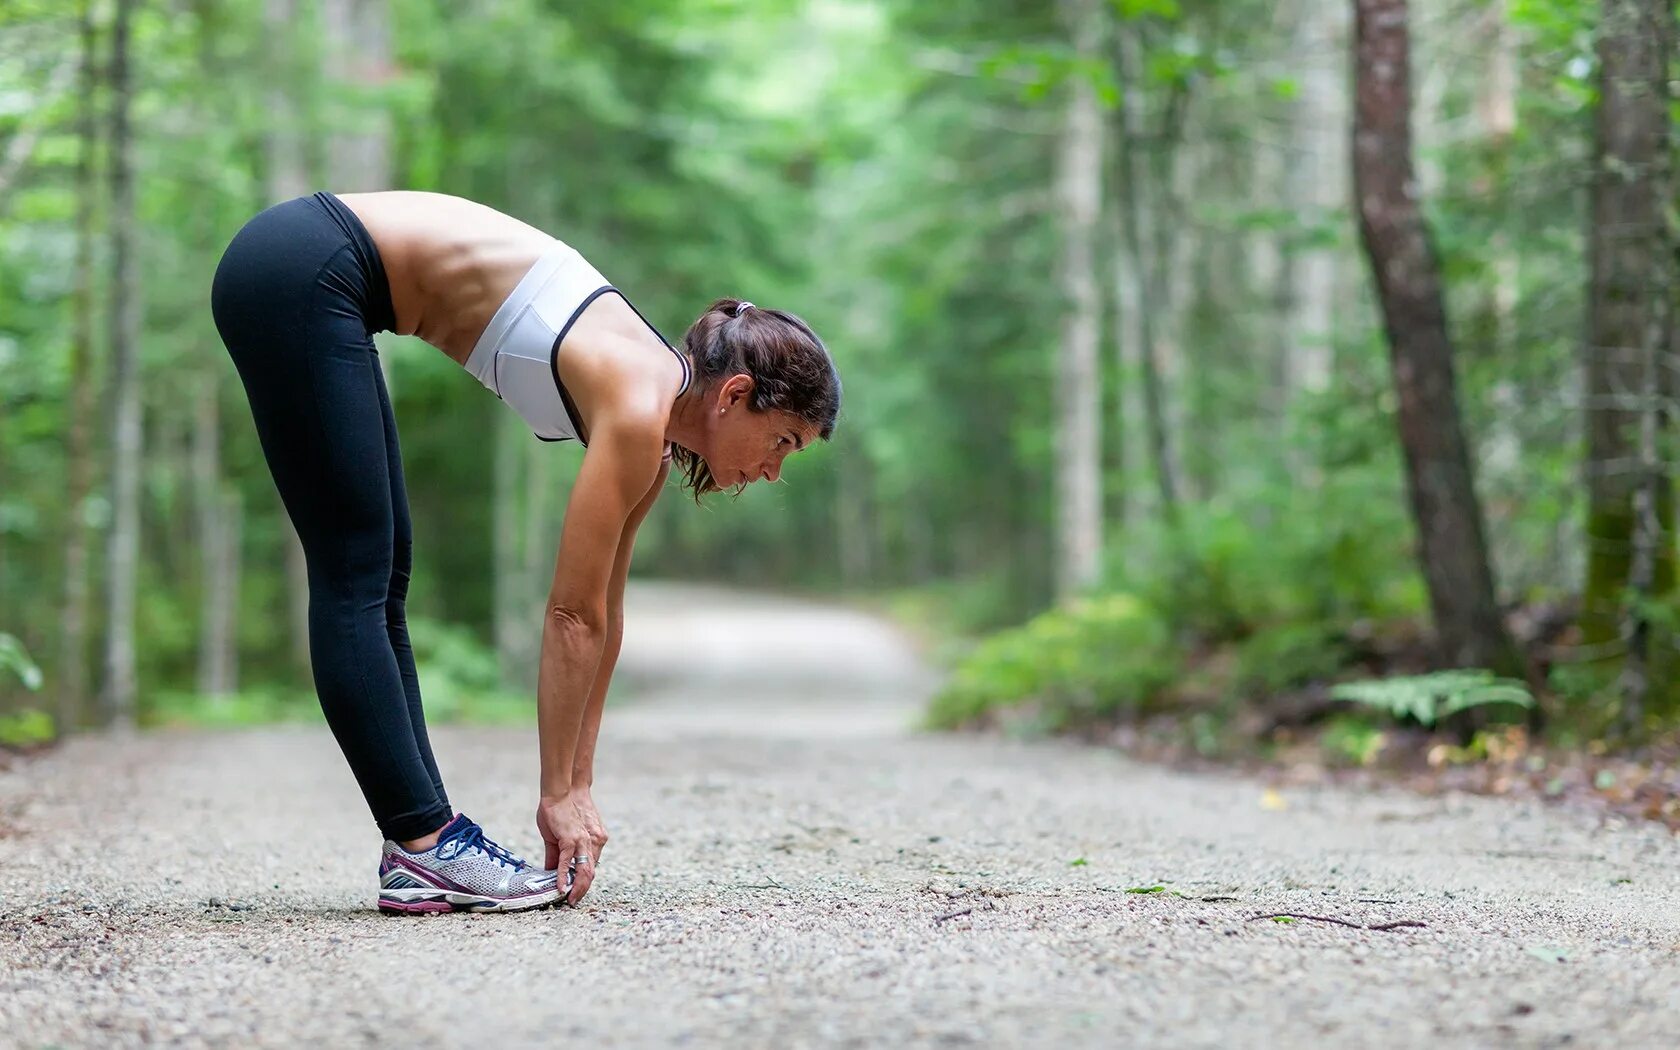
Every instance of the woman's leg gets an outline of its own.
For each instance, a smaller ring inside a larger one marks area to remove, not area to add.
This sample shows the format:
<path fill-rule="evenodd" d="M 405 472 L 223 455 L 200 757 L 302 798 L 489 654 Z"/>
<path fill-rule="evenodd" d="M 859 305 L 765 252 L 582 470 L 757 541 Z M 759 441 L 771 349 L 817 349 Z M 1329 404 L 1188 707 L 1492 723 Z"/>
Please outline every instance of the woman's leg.
<path fill-rule="evenodd" d="M 421 693 L 406 623 L 406 601 L 412 566 L 412 530 L 395 419 L 382 371 L 376 359 L 373 370 L 383 419 L 394 522 L 393 564 L 386 604 L 386 626 L 391 645 L 397 660 L 416 746 L 436 789 L 437 797 L 447 810 L 449 803 L 430 745 L 425 724 Z"/>
<path fill-rule="evenodd" d="M 277 206 L 257 217 L 233 240 L 218 269 L 211 297 L 216 323 L 244 384 L 265 459 L 304 547 L 310 588 L 309 628 L 313 679 L 325 717 L 384 836 L 400 842 L 424 838 L 447 823 L 453 814 L 416 739 L 402 673 L 386 624 L 397 563 L 395 545 L 397 524 L 378 364 L 357 291 L 365 284 L 353 246 L 305 198 Z"/>

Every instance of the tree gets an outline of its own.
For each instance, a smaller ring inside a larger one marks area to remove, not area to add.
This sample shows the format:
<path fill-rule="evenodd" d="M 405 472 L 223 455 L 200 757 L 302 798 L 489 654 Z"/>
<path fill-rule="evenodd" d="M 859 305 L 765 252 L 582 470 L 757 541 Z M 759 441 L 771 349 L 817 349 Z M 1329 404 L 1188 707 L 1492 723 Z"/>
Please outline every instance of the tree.
<path fill-rule="evenodd" d="M 1056 178 L 1062 245 L 1058 276 L 1068 304 L 1063 315 L 1056 384 L 1057 494 L 1057 594 L 1064 599 L 1098 582 L 1102 569 L 1102 498 L 1099 348 L 1101 313 L 1093 246 L 1101 208 L 1102 120 L 1089 66 L 1100 36 L 1101 10 L 1093 0 L 1065 0 L 1065 14 L 1079 66 L 1069 79 Z"/>
<path fill-rule="evenodd" d="M 92 487 L 93 346 L 95 335 L 94 219 L 98 189 L 95 162 L 98 134 L 96 93 L 99 75 L 93 0 L 82 0 L 80 15 L 81 65 L 78 90 L 75 235 L 76 243 L 74 290 L 71 300 L 72 326 L 70 372 L 71 401 L 66 438 L 67 471 L 64 594 L 60 623 L 61 632 L 57 706 L 60 732 L 71 732 L 79 726 L 84 716 L 88 690 L 87 658 L 88 654 L 89 541 L 85 504 Z"/>
<path fill-rule="evenodd" d="M 136 0 L 117 0 L 112 36 L 109 77 L 111 88 L 111 211 L 112 279 L 109 304 L 114 418 L 111 470 L 113 517 L 109 543 L 107 590 L 108 631 L 103 706 L 108 717 L 121 729 L 135 725 L 137 682 L 134 635 L 140 528 L 140 485 L 142 434 L 139 352 L 143 321 L 138 259 L 134 145 L 131 116 L 134 91 L 130 74 L 130 36 Z"/>
<path fill-rule="evenodd" d="M 274 203 L 309 193 L 313 180 L 309 171 L 306 126 L 291 87 L 300 80 L 307 82 L 320 72 L 312 56 L 297 54 L 294 20 L 298 17 L 297 0 L 264 0 L 263 27 L 272 42 L 266 56 L 271 75 L 266 101 L 270 117 L 264 136 L 266 203 Z M 288 515 L 281 509 L 281 532 L 286 572 L 287 615 L 290 663 L 294 672 L 307 682 L 311 673 L 308 569 L 302 543 Z M 276 493 L 271 505 L 283 508 Z"/>
<path fill-rule="evenodd" d="M 1634 728 L 1644 716 L 1648 699 L 1671 714 L 1677 693 L 1655 658 L 1672 650 L 1672 637 L 1653 622 L 1651 603 L 1671 596 L 1675 586 L 1673 490 L 1661 452 L 1670 438 L 1668 404 L 1672 389 L 1674 239 L 1669 225 L 1671 144 L 1667 86 L 1673 25 L 1672 8 L 1656 0 L 1604 0 L 1597 44 L 1599 89 L 1588 236 L 1590 269 L 1585 356 L 1588 514 L 1588 565 L 1582 612 L 1583 639 L 1592 654 L 1624 652 L 1622 688 L 1627 725 Z"/>
<path fill-rule="evenodd" d="M 1428 588 L 1440 660 L 1449 666 L 1486 668 L 1507 674 L 1521 666 L 1497 607 L 1484 530 L 1458 409 L 1453 362 L 1438 262 L 1416 196 L 1417 178 L 1411 156 L 1409 42 L 1406 0 L 1355 0 L 1356 95 L 1353 155 L 1361 234 L 1380 299 L 1398 404 L 1398 425 L 1422 571 Z"/>

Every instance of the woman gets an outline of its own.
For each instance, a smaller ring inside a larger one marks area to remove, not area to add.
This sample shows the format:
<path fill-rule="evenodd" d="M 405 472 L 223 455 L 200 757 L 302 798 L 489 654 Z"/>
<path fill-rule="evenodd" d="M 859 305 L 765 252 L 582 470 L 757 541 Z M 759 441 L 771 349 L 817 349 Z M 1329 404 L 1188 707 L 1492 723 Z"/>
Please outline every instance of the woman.
<path fill-rule="evenodd" d="M 608 836 L 591 797 L 595 742 L 622 629 L 622 598 L 635 536 L 675 461 L 694 495 L 778 477 L 787 455 L 833 433 L 840 400 L 839 380 L 822 341 L 798 317 L 731 299 L 718 300 L 686 331 L 681 351 L 673 347 L 573 248 L 518 220 L 464 199 L 415 191 L 299 197 L 259 213 L 232 239 L 211 288 L 214 318 L 246 390 L 265 458 L 306 554 L 310 592 L 309 625 L 313 679 L 327 719 L 383 835 L 379 908 L 391 913 L 518 910 L 585 896 Z M 587 448 L 567 508 L 542 634 L 538 689 L 541 772 L 536 819 L 547 853 L 540 870 L 492 842 L 477 824 L 452 810 L 428 742 L 404 610 L 411 563 L 411 531 L 395 425 L 372 334 L 381 331 L 416 335 L 452 358 L 521 415 L 541 440 L 577 440 Z M 560 858 L 567 860 L 567 885 L 557 885 Z"/>

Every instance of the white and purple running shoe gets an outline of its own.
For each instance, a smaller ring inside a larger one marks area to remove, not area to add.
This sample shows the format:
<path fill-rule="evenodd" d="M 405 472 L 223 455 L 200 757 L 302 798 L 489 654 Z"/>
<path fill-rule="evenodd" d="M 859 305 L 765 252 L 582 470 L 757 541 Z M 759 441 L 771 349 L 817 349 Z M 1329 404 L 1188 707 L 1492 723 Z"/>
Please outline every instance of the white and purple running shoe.
<path fill-rule="evenodd" d="M 456 911 L 497 912 L 525 910 L 549 904 L 559 899 L 558 873 L 531 866 L 484 836 L 483 828 L 460 813 L 442 830 L 433 848 L 413 854 L 390 839 L 384 843 L 380 868 L 379 910 L 391 915 Z"/>

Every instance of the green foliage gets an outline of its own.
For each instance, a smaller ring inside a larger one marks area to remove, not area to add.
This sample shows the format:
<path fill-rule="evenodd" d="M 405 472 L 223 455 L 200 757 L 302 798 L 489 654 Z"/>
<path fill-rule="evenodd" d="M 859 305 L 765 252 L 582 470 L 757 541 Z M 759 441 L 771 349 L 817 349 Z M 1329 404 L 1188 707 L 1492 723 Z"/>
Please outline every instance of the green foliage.
<path fill-rule="evenodd" d="M 31 691 L 38 691 L 41 687 L 43 680 L 42 672 L 29 656 L 22 643 L 11 634 L 0 632 L 0 669 L 16 675 L 25 687 Z"/>
<path fill-rule="evenodd" d="M 465 627 L 423 617 L 409 620 L 409 630 L 428 723 L 527 723 L 534 718 L 534 700 L 502 688 L 495 654 Z M 274 685 L 255 685 L 225 696 L 206 696 L 190 691 L 160 690 L 150 695 L 142 713 L 143 726 L 192 725 L 233 728 L 274 723 L 322 721 L 323 717 L 314 691 Z"/>
<path fill-rule="evenodd" d="M 1320 623 L 1301 623 L 1265 628 L 1240 643 L 1236 651 L 1237 663 L 1235 677 L 1237 688 L 1248 694 L 1269 694 L 1331 677 L 1345 667 L 1350 655 L 1350 649 L 1341 630 L 1336 626 Z"/>
<path fill-rule="evenodd" d="M 1177 19 L 1181 13 L 1178 0 L 1110 0 L 1116 13 L 1124 20 L 1133 20 L 1149 17 L 1155 17 L 1167 20 Z"/>
<path fill-rule="evenodd" d="M 0 747 L 24 748 L 50 742 L 57 736 L 54 721 L 46 712 L 31 707 L 8 714 L 0 714 Z"/>
<path fill-rule="evenodd" d="M 517 723 L 535 719 L 535 697 L 522 696 L 503 687 L 496 654 L 482 643 L 468 627 L 423 617 L 409 620 L 409 631 L 428 720 L 438 722 L 478 722 Z"/>
<path fill-rule="evenodd" d="M 196 726 L 219 728 L 240 728 L 279 723 L 322 723 L 324 719 L 314 692 L 270 684 L 257 684 L 226 695 L 210 696 L 191 691 L 162 689 L 150 694 L 140 714 L 140 724 L 145 727 Z"/>
<path fill-rule="evenodd" d="M 1162 619 L 1146 603 L 1131 595 L 1115 594 L 1076 601 L 1066 608 L 1040 614 L 1022 626 L 995 634 L 981 643 L 957 665 L 946 688 L 934 699 L 927 717 L 930 726 L 955 726 L 995 709 L 1031 702 L 1038 704 L 1052 726 L 1091 716 L 1141 710 L 1181 672 L 1180 656 Z"/>
<path fill-rule="evenodd" d="M 1242 490 L 1185 509 L 1178 529 L 1152 524 L 1113 549 L 1113 588 L 1141 593 L 1180 630 L 1209 641 L 1236 640 L 1275 624 L 1346 624 L 1358 619 L 1392 620 L 1425 612 L 1424 593 L 1412 557 L 1410 527 L 1399 492 L 1399 471 L 1384 448 L 1351 463 L 1316 490 L 1290 486 L 1286 477 L 1263 473 Z"/>
<path fill-rule="evenodd" d="M 1002 629 L 1018 623 L 1017 596 L 1010 590 L 1008 577 L 994 573 L 936 581 L 915 587 L 885 592 L 880 597 L 887 610 L 902 623 L 955 640 L 969 639 L 983 633 Z"/>
<path fill-rule="evenodd" d="M 1326 759 L 1333 764 L 1359 767 L 1368 766 L 1376 760 L 1386 742 L 1386 735 L 1381 729 L 1362 717 L 1339 714 L 1328 721 L 1319 737 L 1319 746 Z"/>
<path fill-rule="evenodd" d="M 1331 697 L 1379 709 L 1398 719 L 1412 719 L 1427 727 L 1453 714 L 1473 708 L 1492 705 L 1512 705 L 1529 709 L 1536 703 L 1525 684 L 1517 680 L 1501 678 L 1486 670 L 1464 669 L 1374 681 L 1346 683 L 1333 687 Z"/>

